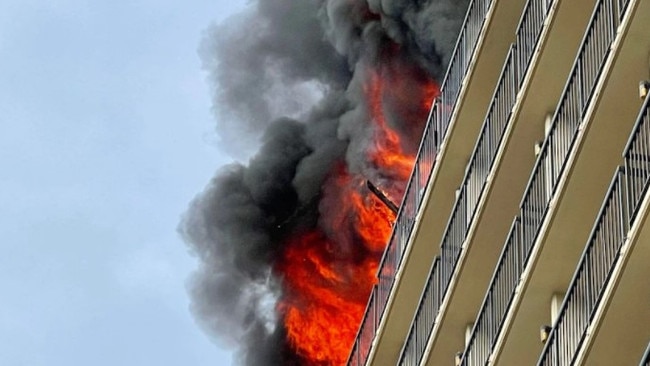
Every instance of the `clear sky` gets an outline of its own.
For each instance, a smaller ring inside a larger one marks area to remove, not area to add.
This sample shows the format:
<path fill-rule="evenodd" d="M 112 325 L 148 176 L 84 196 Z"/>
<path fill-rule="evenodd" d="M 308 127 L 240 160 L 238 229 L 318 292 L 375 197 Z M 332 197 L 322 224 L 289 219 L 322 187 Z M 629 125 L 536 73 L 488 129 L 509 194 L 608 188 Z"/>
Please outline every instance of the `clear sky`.
<path fill-rule="evenodd" d="M 0 259 L 0 365 L 17 366 L 230 365 L 230 354 L 211 342 L 196 325 L 189 311 L 185 282 L 195 263 L 176 233 L 177 224 L 190 199 L 203 188 L 218 167 L 227 161 L 215 144 L 209 90 L 197 51 L 203 29 L 244 5 L 244 1 L 208 0 L 175 1 L 167 0 L 1 0 L 0 5 Z"/>

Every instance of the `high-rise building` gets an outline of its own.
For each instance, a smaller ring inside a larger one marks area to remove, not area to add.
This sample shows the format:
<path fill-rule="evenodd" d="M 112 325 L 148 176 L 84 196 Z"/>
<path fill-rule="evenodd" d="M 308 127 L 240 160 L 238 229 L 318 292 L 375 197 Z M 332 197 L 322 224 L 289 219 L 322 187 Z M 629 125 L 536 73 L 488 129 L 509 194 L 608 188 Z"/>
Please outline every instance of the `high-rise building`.
<path fill-rule="evenodd" d="M 646 223 L 650 209 L 650 110 L 648 94 L 650 74 L 650 0 L 472 0 L 469 6 L 449 68 L 429 117 L 415 166 L 378 273 L 378 278 L 347 365 L 625 365 L 648 364 L 646 348 L 650 339 L 650 223 Z"/>

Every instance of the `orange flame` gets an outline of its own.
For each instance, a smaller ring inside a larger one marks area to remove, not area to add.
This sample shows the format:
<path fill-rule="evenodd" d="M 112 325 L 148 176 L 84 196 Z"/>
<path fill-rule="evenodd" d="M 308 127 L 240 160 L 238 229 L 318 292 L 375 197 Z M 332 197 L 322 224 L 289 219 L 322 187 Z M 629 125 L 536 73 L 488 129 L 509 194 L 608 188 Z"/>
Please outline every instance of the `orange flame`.
<path fill-rule="evenodd" d="M 283 316 L 285 329 L 290 346 L 304 361 L 305 365 L 345 365 L 366 307 L 367 299 L 376 280 L 376 273 L 381 256 L 390 237 L 395 214 L 364 188 L 365 177 L 351 174 L 342 163 L 334 168 L 323 187 L 320 209 L 319 227 L 289 238 L 275 271 L 282 274 L 284 294 L 277 308 Z M 422 80 L 396 73 L 401 69 L 397 67 L 369 71 L 364 87 L 369 117 L 375 129 L 372 142 L 367 150 L 367 159 L 381 174 L 390 186 L 384 188 L 391 197 L 398 204 L 411 171 L 415 157 L 415 149 L 407 150 L 408 146 L 399 133 L 390 128 L 387 105 L 401 103 L 406 105 L 407 117 L 420 119 L 409 123 L 418 123 L 420 131 L 434 95 L 438 92 L 437 86 L 429 79 Z M 409 90 L 407 94 L 415 97 L 404 100 L 401 92 L 414 86 L 418 88 L 417 92 Z"/>
<path fill-rule="evenodd" d="M 367 98 L 369 113 L 376 127 L 374 142 L 374 146 L 370 146 L 369 153 L 370 161 L 376 166 L 380 167 L 395 175 L 402 180 L 408 179 L 415 159 L 414 153 L 408 154 L 403 152 L 399 135 L 388 127 L 382 102 L 382 98 L 385 92 L 385 84 L 378 74 L 373 72 L 369 75 L 367 84 L 365 86 L 365 92 Z"/>

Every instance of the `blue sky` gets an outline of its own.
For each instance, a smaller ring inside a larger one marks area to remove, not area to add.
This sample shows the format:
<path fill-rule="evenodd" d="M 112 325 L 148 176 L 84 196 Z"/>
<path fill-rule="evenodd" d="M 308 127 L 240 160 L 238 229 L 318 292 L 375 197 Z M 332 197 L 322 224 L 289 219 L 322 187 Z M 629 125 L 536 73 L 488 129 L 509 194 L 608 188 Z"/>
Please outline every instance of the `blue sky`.
<path fill-rule="evenodd" d="M 185 283 L 196 263 L 175 231 L 180 216 L 193 196 L 203 188 L 218 167 L 227 161 L 215 144 L 209 91 L 197 52 L 203 29 L 245 5 L 240 1 L 69 0 L 47 1 L 27 0 L 1 0 L 0 13 L 0 249 L 0 365 L 230 365 L 230 354 L 204 336 L 190 315 Z"/>

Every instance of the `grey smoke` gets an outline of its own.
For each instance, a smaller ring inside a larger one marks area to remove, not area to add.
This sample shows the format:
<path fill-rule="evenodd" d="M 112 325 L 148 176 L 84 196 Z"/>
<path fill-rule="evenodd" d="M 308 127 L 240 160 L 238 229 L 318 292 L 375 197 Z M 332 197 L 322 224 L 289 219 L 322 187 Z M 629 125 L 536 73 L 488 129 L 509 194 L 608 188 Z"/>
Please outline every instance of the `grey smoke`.
<path fill-rule="evenodd" d="M 213 100 L 221 146 L 235 157 L 257 145 L 260 149 L 247 164 L 234 163 L 219 170 L 203 192 L 194 199 L 178 228 L 200 263 L 189 284 L 192 311 L 205 331 L 219 341 L 236 347 L 237 363 L 243 365 L 300 365 L 304 363 L 287 344 L 274 307 L 282 292 L 281 280 L 273 275 L 273 265 L 287 231 L 319 225 L 319 218 L 328 208 L 318 203 L 322 185 L 335 163 L 343 161 L 352 173 L 379 180 L 388 178 L 366 161 L 363 152 L 373 134 L 362 92 L 364 68 L 398 61 L 397 67 L 408 62 L 413 72 L 406 77 L 417 81 L 421 73 L 441 81 L 469 0 L 436 0 L 258 0 L 251 3 L 245 12 L 207 30 L 200 52 L 213 89 Z M 387 101 L 391 125 L 406 132 L 411 149 L 417 148 L 419 127 L 406 126 L 404 120 L 413 114 L 395 101 Z M 385 50 L 388 43 L 400 45 L 399 52 L 389 58 Z"/>
<path fill-rule="evenodd" d="M 300 92 L 309 86 L 313 89 L 344 88 L 351 73 L 345 61 L 326 40 L 318 16 L 320 4 L 313 1 L 279 0 L 256 1 L 244 14 L 238 15 L 208 30 L 200 51 L 205 67 L 209 72 L 214 91 L 214 105 L 220 122 L 218 126 L 222 146 L 234 155 L 252 141 L 246 139 L 242 145 L 242 136 L 260 137 L 259 132 L 271 121 L 286 114 L 295 116 L 307 110 L 313 98 Z"/>

